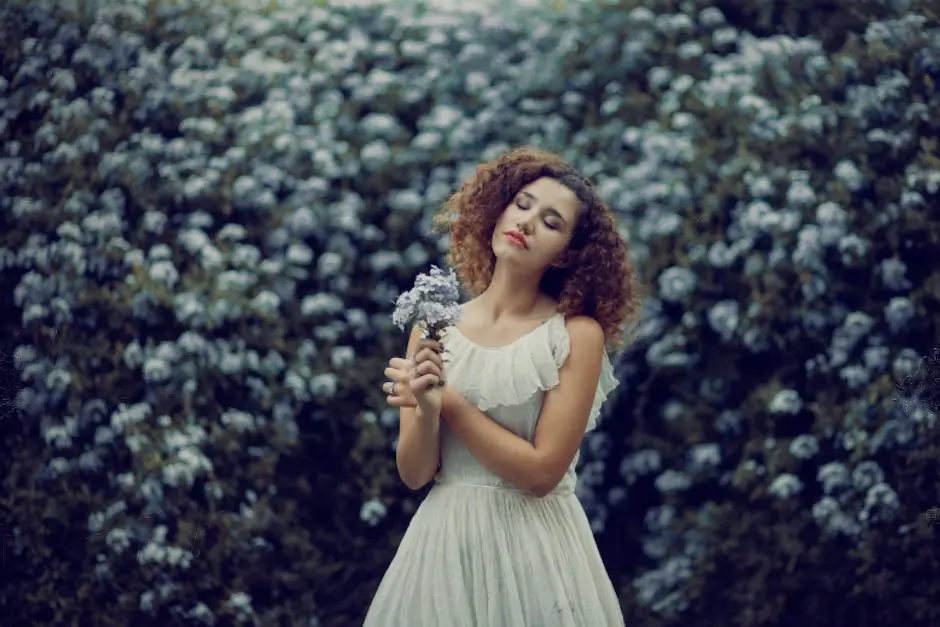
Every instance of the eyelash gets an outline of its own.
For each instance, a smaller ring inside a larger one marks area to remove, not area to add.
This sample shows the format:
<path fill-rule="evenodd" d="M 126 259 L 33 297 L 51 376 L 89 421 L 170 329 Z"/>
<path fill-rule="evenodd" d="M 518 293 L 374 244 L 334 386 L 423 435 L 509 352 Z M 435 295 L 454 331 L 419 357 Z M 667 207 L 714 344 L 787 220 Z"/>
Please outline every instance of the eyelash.
<path fill-rule="evenodd" d="M 558 228 L 547 221 L 543 222 L 545 223 L 546 227 L 550 229 L 551 230 L 558 230 Z M 517 201 L 515 204 L 522 210 L 528 210 L 528 208 L 523 206 Z"/>

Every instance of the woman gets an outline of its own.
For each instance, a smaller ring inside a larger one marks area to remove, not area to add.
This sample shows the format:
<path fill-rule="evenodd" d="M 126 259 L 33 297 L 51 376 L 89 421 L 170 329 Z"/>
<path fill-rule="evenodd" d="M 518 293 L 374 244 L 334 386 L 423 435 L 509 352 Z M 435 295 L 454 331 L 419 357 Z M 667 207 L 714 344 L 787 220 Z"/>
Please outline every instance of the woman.
<path fill-rule="evenodd" d="M 391 358 L 385 388 L 390 404 L 401 408 L 397 466 L 403 482 L 416 490 L 435 478 L 437 482 L 414 516 L 366 616 L 365 627 L 598 627 L 624 624 L 618 599 L 598 552 L 587 517 L 574 493 L 578 453 L 584 433 L 594 428 L 603 401 L 617 385 L 605 344 L 622 344 L 620 325 L 638 310 L 638 288 L 626 245 L 616 230 L 614 217 L 589 182 L 554 154 L 523 147 L 482 166 L 446 203 L 434 224 L 449 227 L 452 245 L 448 258 L 464 285 L 477 296 L 462 306 L 461 322 L 444 332 L 441 344 L 424 338 L 420 327 L 412 330 L 405 359 Z"/>

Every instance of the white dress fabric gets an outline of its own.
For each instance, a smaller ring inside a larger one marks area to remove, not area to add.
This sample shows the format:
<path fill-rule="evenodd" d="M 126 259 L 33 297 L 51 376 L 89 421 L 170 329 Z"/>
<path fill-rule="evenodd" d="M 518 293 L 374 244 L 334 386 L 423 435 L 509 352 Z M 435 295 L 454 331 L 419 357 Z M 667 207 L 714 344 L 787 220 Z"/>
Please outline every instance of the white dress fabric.
<path fill-rule="evenodd" d="M 553 493 L 541 498 L 507 483 L 481 465 L 443 421 L 441 425 L 441 467 L 434 486 L 415 513 L 367 613 L 364 627 L 609 627 L 625 625 L 619 602 L 600 556 L 586 514 L 575 494 L 577 455 Z M 479 346 L 451 327 L 442 336 L 447 382 L 490 417 L 518 435 L 532 441 L 545 392 L 559 384 L 559 369 L 570 352 L 570 341 L 563 316 L 559 313 L 507 346 L 492 348 Z M 595 428 L 602 403 L 618 384 L 606 353 L 587 429 Z"/>

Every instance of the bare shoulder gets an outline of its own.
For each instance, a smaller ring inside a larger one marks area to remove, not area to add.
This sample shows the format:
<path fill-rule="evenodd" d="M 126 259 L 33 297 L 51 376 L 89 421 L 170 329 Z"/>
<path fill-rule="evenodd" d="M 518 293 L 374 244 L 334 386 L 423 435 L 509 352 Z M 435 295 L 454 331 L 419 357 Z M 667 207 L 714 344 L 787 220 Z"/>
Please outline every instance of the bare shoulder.
<path fill-rule="evenodd" d="M 458 305 L 461 312 L 462 316 L 473 313 L 475 309 L 476 303 L 479 297 L 476 297 Z"/>
<path fill-rule="evenodd" d="M 603 349 L 605 341 L 605 335 L 603 329 L 597 320 L 589 316 L 583 315 L 576 315 L 566 319 L 566 325 L 571 341 L 572 346 L 578 345 L 593 350 L 597 347 Z"/>

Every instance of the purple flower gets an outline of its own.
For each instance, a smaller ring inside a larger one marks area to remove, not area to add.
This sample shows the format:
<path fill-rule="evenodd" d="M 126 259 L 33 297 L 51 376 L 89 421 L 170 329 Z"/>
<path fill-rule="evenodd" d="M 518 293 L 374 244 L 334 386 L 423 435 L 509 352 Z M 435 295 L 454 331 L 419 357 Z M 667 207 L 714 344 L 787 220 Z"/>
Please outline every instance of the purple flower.
<path fill-rule="evenodd" d="M 460 318 L 459 300 L 460 296 L 459 283 L 452 268 L 447 275 L 438 267 L 432 266 L 429 274 L 419 274 L 412 289 L 401 294 L 396 301 L 396 307 L 392 317 L 394 324 L 403 330 L 409 324 L 422 324 L 427 327 L 430 337 L 437 339 L 443 329 L 456 323 Z"/>
<path fill-rule="evenodd" d="M 444 304 L 449 304 L 458 301 L 460 297 L 459 286 L 456 275 L 452 268 L 449 274 L 445 274 L 438 266 L 432 266 L 429 274 L 419 274 L 416 278 L 414 292 L 421 294 L 424 298 Z"/>

